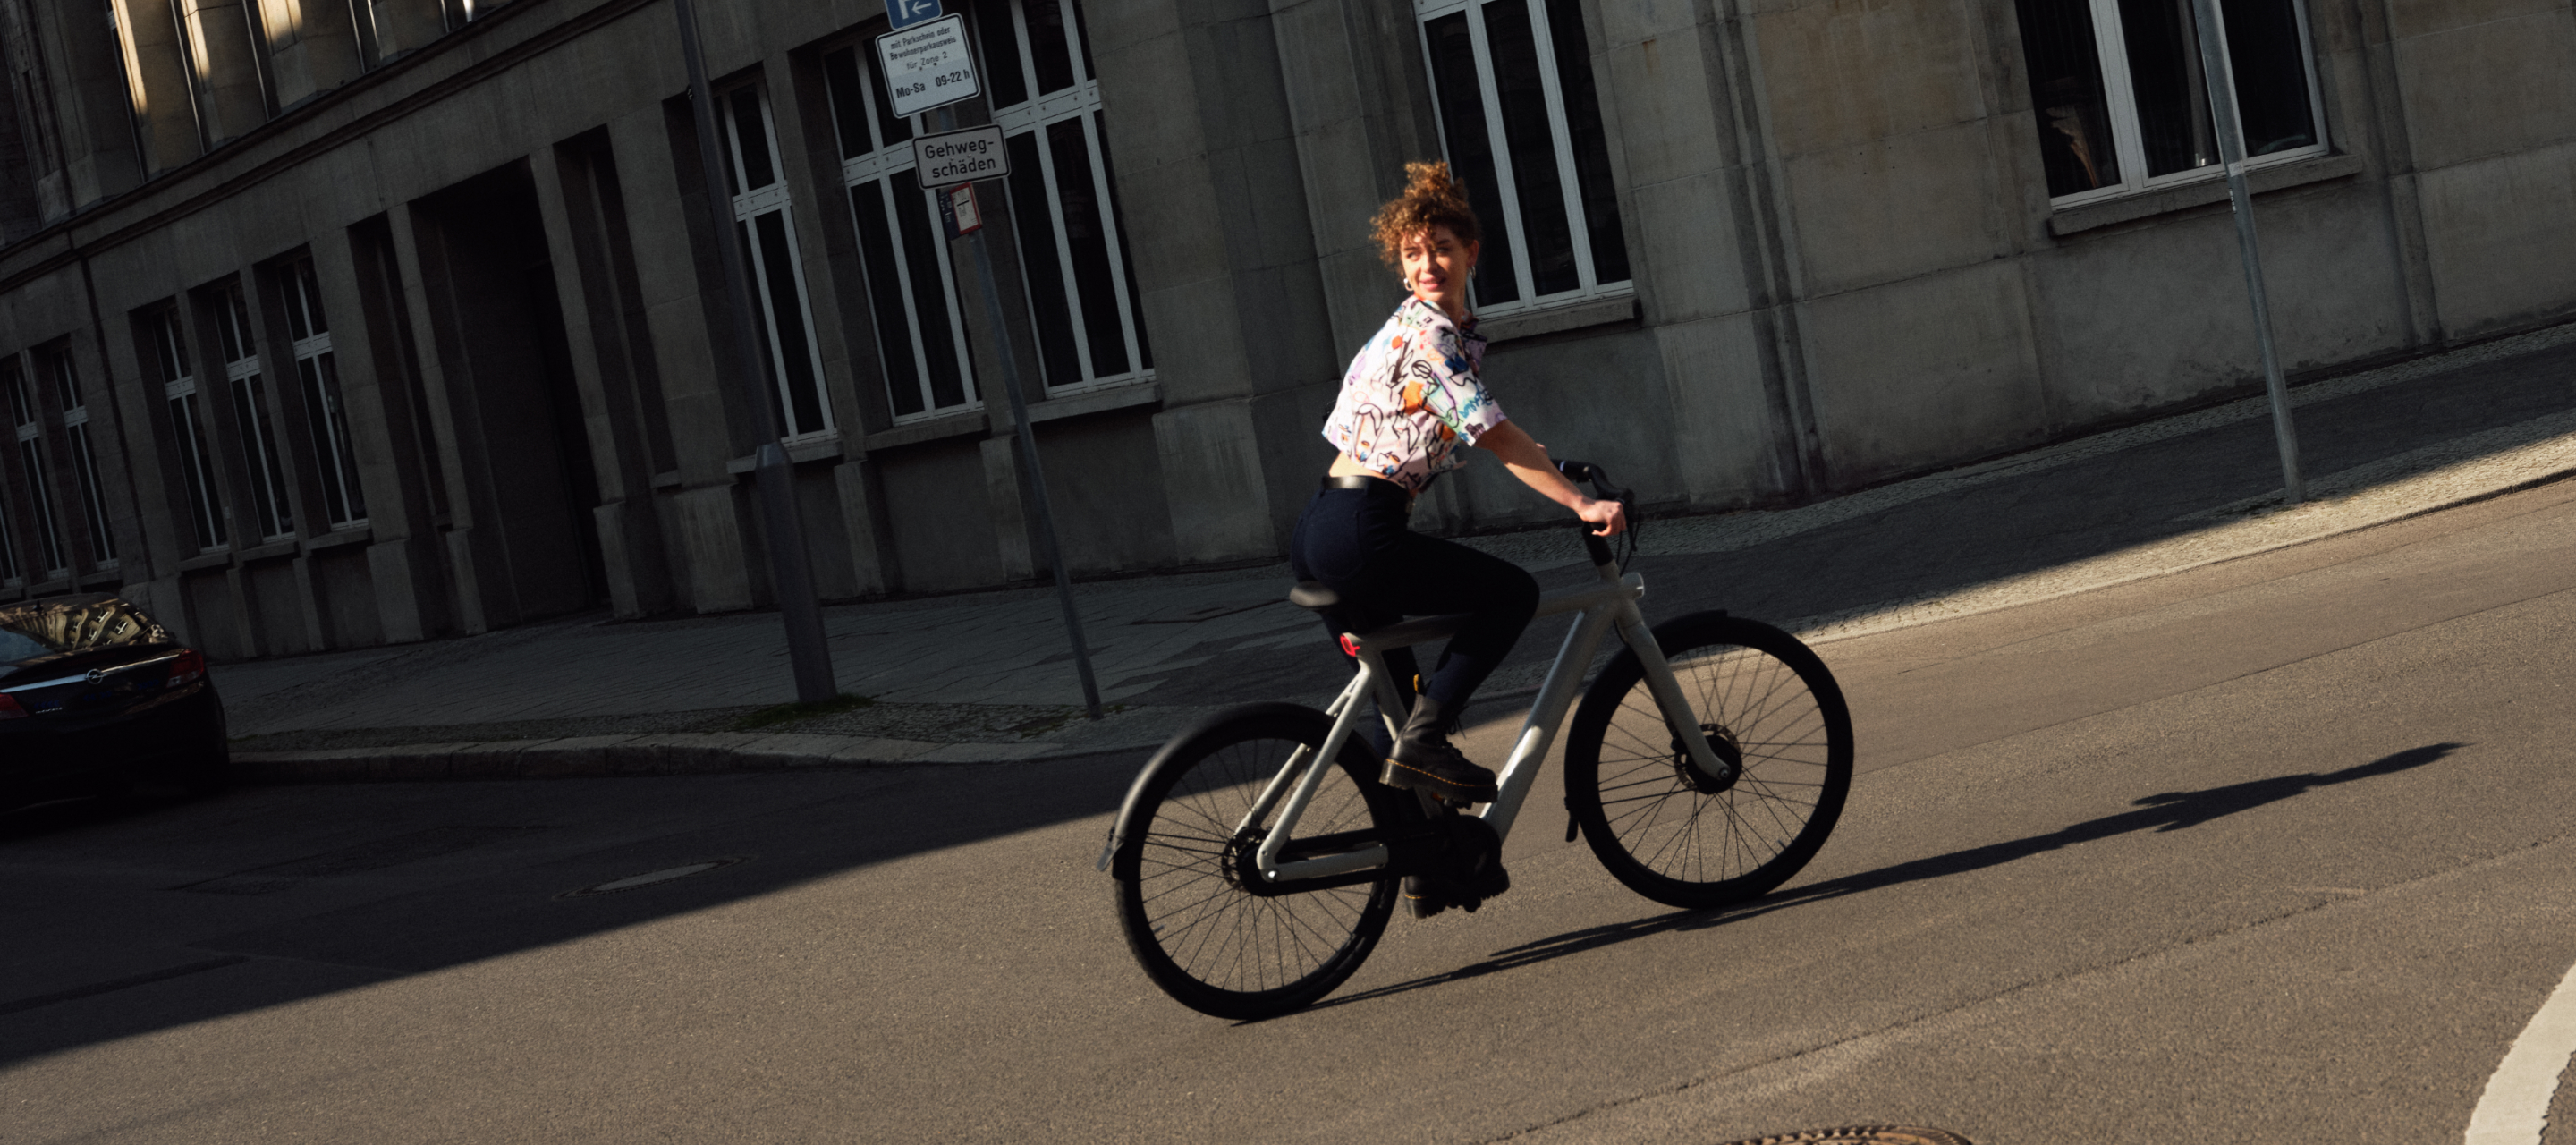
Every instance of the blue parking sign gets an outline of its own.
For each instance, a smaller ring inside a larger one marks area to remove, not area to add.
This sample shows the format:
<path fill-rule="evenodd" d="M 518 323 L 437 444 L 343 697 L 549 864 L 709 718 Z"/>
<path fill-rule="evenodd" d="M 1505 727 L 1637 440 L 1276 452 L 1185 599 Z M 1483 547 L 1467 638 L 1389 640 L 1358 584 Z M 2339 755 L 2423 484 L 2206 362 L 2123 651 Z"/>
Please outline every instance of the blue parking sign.
<path fill-rule="evenodd" d="M 887 12 L 892 29 L 901 29 L 938 17 L 943 14 L 940 0 L 886 0 Z"/>

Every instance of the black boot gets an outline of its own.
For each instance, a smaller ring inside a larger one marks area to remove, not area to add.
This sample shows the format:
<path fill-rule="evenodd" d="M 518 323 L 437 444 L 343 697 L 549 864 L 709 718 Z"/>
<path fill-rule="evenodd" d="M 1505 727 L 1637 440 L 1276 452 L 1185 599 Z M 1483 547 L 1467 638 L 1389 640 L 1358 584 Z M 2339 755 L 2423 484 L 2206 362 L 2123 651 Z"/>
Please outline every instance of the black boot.
<path fill-rule="evenodd" d="M 1470 762 L 1449 742 L 1453 713 L 1446 712 L 1438 701 L 1426 695 L 1418 697 L 1407 723 L 1399 733 L 1393 753 L 1382 769 L 1381 781 L 1389 786 L 1424 792 L 1451 804 L 1491 803 L 1497 796 L 1496 773 Z"/>

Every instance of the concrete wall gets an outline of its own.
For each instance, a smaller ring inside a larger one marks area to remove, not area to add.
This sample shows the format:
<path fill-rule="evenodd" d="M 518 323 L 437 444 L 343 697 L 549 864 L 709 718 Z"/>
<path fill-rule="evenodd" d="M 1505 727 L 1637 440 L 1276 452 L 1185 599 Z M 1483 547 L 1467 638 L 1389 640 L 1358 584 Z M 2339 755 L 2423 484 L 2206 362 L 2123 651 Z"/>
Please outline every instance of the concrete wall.
<path fill-rule="evenodd" d="M 126 592 L 229 658 L 422 639 L 595 607 L 623 617 L 761 607 L 773 591 L 748 468 L 772 424 L 762 389 L 743 376 L 669 7 L 658 0 L 517 0 L 454 28 L 432 0 L 270 6 L 256 47 L 239 5 L 186 0 L 204 52 L 127 17 L 115 32 L 50 0 L 0 0 L 0 56 L 30 83 L 0 111 L 0 354 L 70 353 L 88 391 L 118 559 L 89 554 L 68 470 L 51 491 L 75 571 L 0 585 L 0 600 L 101 587 Z M 1493 321 L 1488 379 L 1505 408 L 1560 455 L 1599 459 L 1656 503 L 1711 509 L 1799 501 L 2245 390 L 2258 378 L 2226 207 L 2202 186 L 2073 210 L 2048 199 L 2012 0 L 1625 0 L 1582 5 L 1634 294 Z M 1153 373 L 1130 384 L 1063 397 L 1044 388 L 1014 219 L 988 215 L 997 325 L 970 244 L 951 244 L 980 402 L 937 418 L 894 418 L 819 61 L 882 30 L 880 0 L 756 0 L 701 12 L 710 73 L 769 92 L 834 435 L 794 442 L 796 502 L 820 589 L 833 599 L 1026 583 L 1048 571 L 1000 353 L 1017 360 L 1070 570 L 1082 575 L 1275 559 L 1330 452 L 1316 433 L 1349 355 L 1402 296 L 1366 235 L 1369 216 L 1440 143 L 1411 9 L 1385 0 L 1091 0 L 1082 11 Z M 2285 362 L 2313 374 L 2567 319 L 2576 293 L 2576 14 L 2564 0 L 2320 0 L 2307 8 L 2334 155 L 2261 173 L 2257 203 Z M 368 520 L 336 531 L 323 519 L 316 424 L 297 387 L 278 274 L 306 257 L 322 286 Z M 225 545 L 199 552 L 159 373 L 138 316 L 179 305 L 228 525 Z M 250 508 L 258 473 L 216 344 L 218 298 L 244 285 L 295 536 L 266 542 Z M 1422 527 L 1470 531 L 1557 515 L 1481 461 L 1426 499 Z M 13 466 L 0 466 L 0 507 L 28 565 L 33 507 Z M 974 100 L 954 108 L 959 126 L 992 121 Z"/>

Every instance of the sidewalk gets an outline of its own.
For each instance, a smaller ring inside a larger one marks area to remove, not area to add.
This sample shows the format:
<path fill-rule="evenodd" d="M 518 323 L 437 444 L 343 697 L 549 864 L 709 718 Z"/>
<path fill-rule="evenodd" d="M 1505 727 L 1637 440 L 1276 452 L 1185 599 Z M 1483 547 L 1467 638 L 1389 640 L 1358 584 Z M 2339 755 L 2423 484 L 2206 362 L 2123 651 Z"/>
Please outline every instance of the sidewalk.
<path fill-rule="evenodd" d="M 1285 564 L 1262 569 L 1135 578 L 1076 586 L 1108 719 L 1085 720 L 1051 588 L 827 608 L 826 624 L 843 690 L 869 701 L 835 713 L 769 723 L 794 696 L 775 613 L 619 623 L 592 614 L 436 643 L 218 666 L 243 775 L 265 781 L 638 774 L 874 764 L 1011 762 L 1151 747 L 1205 712 L 1233 703 L 1280 698 L 1321 705 L 1347 676 L 1315 619 L 1285 602 Z M 1714 607 L 1773 621 L 1815 643 L 2011 606 L 2245 556 L 2460 504 L 2576 473 L 2576 324 L 2303 387 L 2293 394 L 2310 502 L 2283 510 L 2267 407 L 2258 397 L 1788 510 L 1648 521 L 1641 535 L 1649 620 Z M 1468 541 L 1531 568 L 1549 588 L 1590 576 L 1570 527 Z M 1536 628 L 1479 697 L 1507 703 L 1536 687 L 1558 642 Z"/>

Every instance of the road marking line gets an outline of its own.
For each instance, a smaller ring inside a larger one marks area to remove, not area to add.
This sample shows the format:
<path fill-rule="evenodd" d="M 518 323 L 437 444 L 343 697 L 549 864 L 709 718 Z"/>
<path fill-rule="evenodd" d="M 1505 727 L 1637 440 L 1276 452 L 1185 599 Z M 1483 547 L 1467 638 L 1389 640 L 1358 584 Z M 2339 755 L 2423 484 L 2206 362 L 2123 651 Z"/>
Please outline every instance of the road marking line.
<path fill-rule="evenodd" d="M 2576 1051 L 2576 966 L 2571 968 L 2513 1044 L 2489 1082 L 2471 1118 L 2465 1136 L 2465 1145 L 2540 1145 L 2548 1113 L 2560 1075 Z"/>

